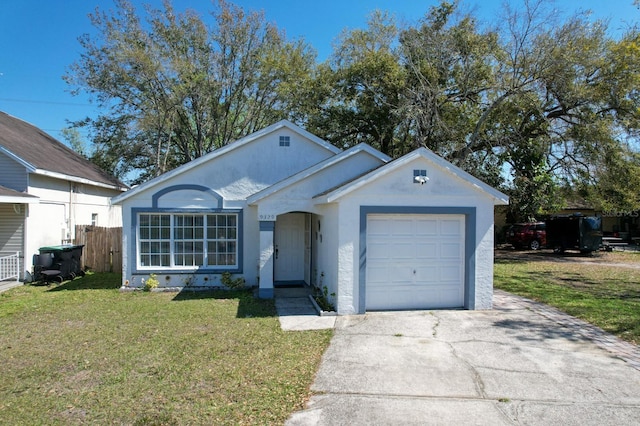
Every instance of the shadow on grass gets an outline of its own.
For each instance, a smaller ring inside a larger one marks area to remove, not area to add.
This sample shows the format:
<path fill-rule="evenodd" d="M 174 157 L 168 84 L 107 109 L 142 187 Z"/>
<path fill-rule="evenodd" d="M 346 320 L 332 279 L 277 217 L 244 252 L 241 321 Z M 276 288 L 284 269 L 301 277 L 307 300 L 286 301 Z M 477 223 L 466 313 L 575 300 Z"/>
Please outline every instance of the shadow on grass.
<path fill-rule="evenodd" d="M 197 291 L 189 290 L 182 290 L 171 300 L 180 302 L 196 300 L 210 299 L 221 300 L 238 300 L 238 309 L 236 315 L 237 318 L 258 318 L 273 317 L 277 316 L 275 305 L 273 300 L 258 299 L 254 294 L 252 290 L 229 290 L 220 289 L 216 290 Z"/>
<path fill-rule="evenodd" d="M 121 285 L 121 275 L 114 273 L 95 273 L 91 274 L 88 274 L 83 277 L 78 277 L 72 280 L 66 281 L 58 285 L 52 284 L 52 288 L 47 291 L 53 292 L 57 291 L 76 290 L 96 290 L 119 289 Z"/>
<path fill-rule="evenodd" d="M 556 253 L 548 249 L 534 251 L 524 250 L 518 250 L 506 248 L 495 249 L 494 263 L 503 264 L 524 263 L 540 261 L 549 262 L 566 262 L 575 259 L 584 259 L 597 258 L 599 252 L 583 253 L 579 251 L 566 251 L 563 253 Z"/>

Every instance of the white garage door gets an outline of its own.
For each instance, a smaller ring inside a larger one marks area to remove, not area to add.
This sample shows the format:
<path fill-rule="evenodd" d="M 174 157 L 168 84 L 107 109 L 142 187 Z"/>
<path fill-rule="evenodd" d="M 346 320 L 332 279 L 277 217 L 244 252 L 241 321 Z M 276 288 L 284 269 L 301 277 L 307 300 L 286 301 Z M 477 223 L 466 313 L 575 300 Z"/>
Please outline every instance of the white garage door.
<path fill-rule="evenodd" d="M 464 307 L 464 241 L 465 215 L 393 214 L 374 214 L 367 216 L 366 285 L 366 310 L 449 308 Z"/>

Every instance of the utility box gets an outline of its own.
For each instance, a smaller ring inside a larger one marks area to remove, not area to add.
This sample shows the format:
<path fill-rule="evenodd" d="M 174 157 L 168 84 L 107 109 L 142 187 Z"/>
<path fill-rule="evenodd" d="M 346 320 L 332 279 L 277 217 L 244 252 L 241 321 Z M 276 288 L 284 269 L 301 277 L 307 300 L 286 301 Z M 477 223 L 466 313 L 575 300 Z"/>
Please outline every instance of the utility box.
<path fill-rule="evenodd" d="M 583 253 L 588 253 L 599 250 L 602 242 L 601 218 L 594 216 L 571 215 L 567 216 L 554 216 L 546 221 L 546 231 L 547 247 L 552 248 L 556 253 L 561 253 L 568 249 L 576 249 Z"/>

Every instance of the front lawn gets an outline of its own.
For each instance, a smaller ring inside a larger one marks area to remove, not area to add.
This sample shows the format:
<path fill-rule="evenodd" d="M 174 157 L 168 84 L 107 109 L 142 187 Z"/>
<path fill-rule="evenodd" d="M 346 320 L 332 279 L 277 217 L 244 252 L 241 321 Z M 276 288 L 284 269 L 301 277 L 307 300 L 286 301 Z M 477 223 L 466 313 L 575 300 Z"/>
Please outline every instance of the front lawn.
<path fill-rule="evenodd" d="M 494 287 L 520 295 L 555 307 L 569 314 L 582 319 L 603 329 L 629 342 L 640 344 L 640 269 L 613 265 L 611 262 L 636 263 L 640 262 L 640 253 L 628 253 L 623 255 L 605 254 L 596 254 L 594 259 L 586 263 L 584 259 L 556 258 L 545 258 L 535 254 L 518 258 L 496 259 L 494 270 Z"/>
<path fill-rule="evenodd" d="M 333 331 L 282 332 L 272 301 L 257 300 L 248 292 L 213 292 L 189 294 L 132 292 L 119 292 L 120 276 L 115 274 L 94 274 L 57 286 L 48 287 L 22 286 L 0 295 L 0 424 L 120 424 L 133 425 L 162 424 L 282 424 L 289 414 L 303 407 L 322 354 L 328 345 Z"/>

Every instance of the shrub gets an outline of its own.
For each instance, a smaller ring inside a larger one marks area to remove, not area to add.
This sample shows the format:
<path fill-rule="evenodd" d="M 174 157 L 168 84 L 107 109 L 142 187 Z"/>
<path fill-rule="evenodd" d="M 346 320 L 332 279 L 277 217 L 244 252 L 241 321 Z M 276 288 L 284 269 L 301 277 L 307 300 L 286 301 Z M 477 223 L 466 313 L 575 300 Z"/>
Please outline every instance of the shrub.
<path fill-rule="evenodd" d="M 245 287 L 245 281 L 243 277 L 233 278 L 231 272 L 224 272 L 221 276 L 221 283 L 230 289 L 240 289 Z"/>
<path fill-rule="evenodd" d="M 144 282 L 144 291 L 150 291 L 158 287 L 159 283 L 157 279 L 156 274 L 150 274 L 148 279 Z"/>

